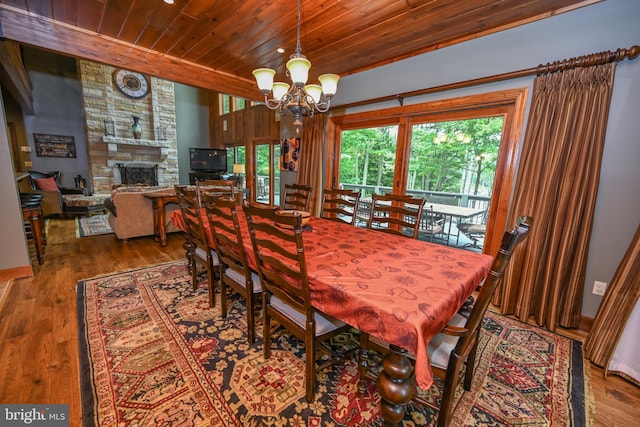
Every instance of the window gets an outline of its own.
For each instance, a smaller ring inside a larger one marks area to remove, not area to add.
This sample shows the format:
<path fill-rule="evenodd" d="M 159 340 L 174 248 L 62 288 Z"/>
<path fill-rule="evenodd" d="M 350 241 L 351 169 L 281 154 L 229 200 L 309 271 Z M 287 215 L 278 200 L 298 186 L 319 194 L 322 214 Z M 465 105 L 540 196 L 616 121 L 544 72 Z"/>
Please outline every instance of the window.
<path fill-rule="evenodd" d="M 220 115 L 229 114 L 231 111 L 231 98 L 229 95 L 219 94 L 219 99 L 220 109 L 219 113 Z"/>
<path fill-rule="evenodd" d="M 396 145 L 398 126 L 381 126 L 377 127 L 349 130 L 343 131 L 341 136 L 340 167 L 340 178 L 339 182 L 341 187 L 360 190 L 362 197 L 370 197 L 372 193 L 383 194 L 391 191 L 394 178 L 394 172 L 396 156 Z"/>
<path fill-rule="evenodd" d="M 239 111 L 245 109 L 245 99 L 241 98 L 234 98 L 236 97 L 233 98 L 234 102 L 234 111 Z"/>
<path fill-rule="evenodd" d="M 229 114 L 231 112 L 244 110 L 246 107 L 247 101 L 243 98 L 234 97 L 229 95 L 219 94 L 219 104 L 220 106 L 219 111 L 219 115 Z"/>

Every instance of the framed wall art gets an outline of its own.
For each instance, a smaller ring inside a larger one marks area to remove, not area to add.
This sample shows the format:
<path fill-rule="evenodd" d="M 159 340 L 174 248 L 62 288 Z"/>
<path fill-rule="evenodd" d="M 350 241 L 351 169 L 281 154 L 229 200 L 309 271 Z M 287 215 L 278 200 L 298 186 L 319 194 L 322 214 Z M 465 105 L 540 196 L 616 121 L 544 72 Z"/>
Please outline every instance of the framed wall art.
<path fill-rule="evenodd" d="M 55 157 L 76 158 L 76 151 L 74 136 L 51 135 L 47 134 L 39 134 L 33 133 L 36 152 L 37 157 Z"/>
<path fill-rule="evenodd" d="M 298 171 L 298 163 L 300 152 L 300 146 L 301 142 L 300 138 L 286 138 L 281 141 L 280 153 L 280 170 L 294 171 Z"/>

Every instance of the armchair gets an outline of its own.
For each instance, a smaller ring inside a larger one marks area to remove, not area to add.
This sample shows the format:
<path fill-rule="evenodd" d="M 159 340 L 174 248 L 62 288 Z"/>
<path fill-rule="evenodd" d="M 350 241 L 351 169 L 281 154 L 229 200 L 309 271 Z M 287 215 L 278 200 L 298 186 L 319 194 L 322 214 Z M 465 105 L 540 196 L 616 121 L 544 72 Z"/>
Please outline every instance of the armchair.
<path fill-rule="evenodd" d="M 53 215 L 58 215 L 63 214 L 64 206 L 63 194 L 85 194 L 86 188 L 66 188 L 61 186 L 61 171 L 45 172 L 27 171 L 25 176 L 18 179 L 18 185 L 20 193 L 35 193 L 43 195 L 43 214 L 45 217 Z"/>

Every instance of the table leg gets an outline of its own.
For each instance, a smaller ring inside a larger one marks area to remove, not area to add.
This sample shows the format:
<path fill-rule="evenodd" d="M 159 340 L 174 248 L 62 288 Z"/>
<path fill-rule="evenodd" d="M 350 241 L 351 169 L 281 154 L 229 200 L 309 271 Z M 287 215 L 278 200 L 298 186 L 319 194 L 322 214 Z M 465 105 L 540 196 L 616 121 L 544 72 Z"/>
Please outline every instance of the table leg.
<path fill-rule="evenodd" d="M 453 220 L 453 216 L 447 215 L 446 214 L 445 218 L 448 218 L 448 227 L 446 232 L 446 236 L 447 242 L 446 240 L 446 245 L 449 246 L 449 241 L 451 237 L 451 229 Z"/>
<path fill-rule="evenodd" d="M 398 426 L 404 416 L 406 410 L 405 405 L 411 400 L 415 386 L 415 382 L 413 366 L 406 356 L 407 350 L 391 344 L 389 353 L 383 357 L 383 372 L 379 375 L 377 383 L 377 388 L 381 398 L 380 406 L 384 421 L 386 426 Z"/>
<path fill-rule="evenodd" d="M 167 245 L 166 226 L 165 222 L 166 218 L 165 204 L 163 198 L 154 198 L 152 201 L 153 205 L 154 237 L 155 241 L 159 241 L 162 247 Z"/>
<path fill-rule="evenodd" d="M 158 203 L 157 199 L 152 199 L 153 221 L 154 234 L 154 238 L 155 242 L 160 240 L 159 227 L 159 217 L 158 219 L 159 213 Z"/>

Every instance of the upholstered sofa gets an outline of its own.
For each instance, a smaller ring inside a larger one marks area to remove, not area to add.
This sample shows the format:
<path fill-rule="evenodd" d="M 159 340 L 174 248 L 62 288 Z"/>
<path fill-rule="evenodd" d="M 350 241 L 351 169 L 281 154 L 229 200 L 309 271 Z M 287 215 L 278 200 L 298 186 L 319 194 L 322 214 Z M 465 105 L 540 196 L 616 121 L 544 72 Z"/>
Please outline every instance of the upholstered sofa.
<path fill-rule="evenodd" d="M 69 194 L 82 195 L 87 193 L 87 188 L 67 188 L 61 186 L 61 172 L 57 171 L 51 172 L 46 172 L 28 171 L 17 178 L 18 186 L 20 193 L 36 193 L 43 196 L 43 213 L 45 217 L 64 214 L 64 203 L 63 194 Z"/>
<path fill-rule="evenodd" d="M 153 211 L 152 202 L 149 198 L 143 197 L 145 193 L 149 192 L 166 190 L 168 187 L 134 186 L 122 186 L 113 190 L 110 197 L 105 200 L 105 206 L 109 212 L 109 216 L 108 221 L 115 234 L 119 239 L 124 240 L 135 237 L 150 236 L 154 234 Z M 177 204 L 166 205 L 167 221 L 171 212 L 180 208 Z M 176 232 L 180 230 L 169 222 L 167 226 L 167 232 Z"/>

